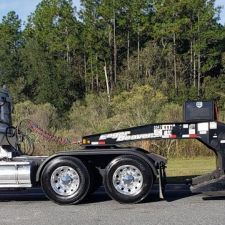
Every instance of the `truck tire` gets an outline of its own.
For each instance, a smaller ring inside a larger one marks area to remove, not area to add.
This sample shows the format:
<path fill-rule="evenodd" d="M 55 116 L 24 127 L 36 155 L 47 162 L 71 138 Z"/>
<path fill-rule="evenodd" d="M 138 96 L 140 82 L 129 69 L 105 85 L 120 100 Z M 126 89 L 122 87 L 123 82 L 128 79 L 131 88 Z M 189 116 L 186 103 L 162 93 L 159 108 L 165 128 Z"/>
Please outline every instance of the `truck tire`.
<path fill-rule="evenodd" d="M 74 204 L 78 203 L 85 198 L 89 190 L 90 184 L 90 176 L 88 170 L 84 164 L 80 160 L 76 158 L 66 157 L 59 157 L 51 161 L 45 166 L 41 176 L 41 185 L 46 196 L 51 200 L 59 204 Z"/>
<path fill-rule="evenodd" d="M 113 199 L 121 203 L 137 203 L 143 200 L 149 193 L 153 184 L 154 177 L 150 166 L 143 160 L 137 157 L 133 156 L 120 156 L 111 161 L 107 167 L 105 172 L 104 179 L 104 183 L 105 189 L 108 195 Z"/>

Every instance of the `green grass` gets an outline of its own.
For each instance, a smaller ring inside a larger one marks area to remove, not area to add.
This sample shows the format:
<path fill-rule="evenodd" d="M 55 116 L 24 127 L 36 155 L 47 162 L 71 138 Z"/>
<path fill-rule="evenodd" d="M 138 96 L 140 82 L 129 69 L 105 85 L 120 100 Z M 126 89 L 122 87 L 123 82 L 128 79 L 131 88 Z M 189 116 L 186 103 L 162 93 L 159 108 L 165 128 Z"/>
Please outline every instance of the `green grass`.
<path fill-rule="evenodd" d="M 198 158 L 188 159 L 168 159 L 167 170 L 167 176 L 170 177 L 181 177 L 179 176 L 185 177 L 199 175 L 212 171 L 216 168 L 216 161 L 214 157 L 196 157 Z"/>

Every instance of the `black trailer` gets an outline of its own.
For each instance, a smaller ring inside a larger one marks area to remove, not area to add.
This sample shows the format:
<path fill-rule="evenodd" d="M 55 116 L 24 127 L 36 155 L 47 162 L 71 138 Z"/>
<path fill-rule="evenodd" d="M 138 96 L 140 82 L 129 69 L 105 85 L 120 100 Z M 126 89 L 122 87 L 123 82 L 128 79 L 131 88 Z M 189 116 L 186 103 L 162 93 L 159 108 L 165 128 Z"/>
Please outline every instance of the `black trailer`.
<path fill-rule="evenodd" d="M 163 198 L 166 181 L 166 159 L 159 155 L 145 151 L 144 149 L 131 147 L 119 146 L 120 143 L 142 140 L 185 139 L 196 139 L 201 142 L 215 153 L 217 158 L 217 168 L 212 173 L 197 177 L 190 181 L 192 192 L 200 192 L 225 191 L 225 151 L 225 124 L 217 121 L 217 115 L 216 108 L 213 102 L 209 101 L 198 101 L 186 102 L 184 108 L 184 122 L 172 123 L 158 123 L 118 130 L 110 132 L 82 137 L 81 149 L 67 152 L 63 152 L 47 157 L 24 155 L 20 147 L 20 141 L 23 141 L 23 135 L 15 130 L 11 125 L 11 100 L 7 90 L 3 89 L 0 92 L 0 141 L 0 188 L 22 188 L 41 187 L 48 198 L 57 203 L 62 204 L 77 204 L 103 184 L 108 195 L 117 201 L 123 203 L 134 203 L 142 201 L 150 192 L 153 184 L 158 180 L 160 198 Z"/>

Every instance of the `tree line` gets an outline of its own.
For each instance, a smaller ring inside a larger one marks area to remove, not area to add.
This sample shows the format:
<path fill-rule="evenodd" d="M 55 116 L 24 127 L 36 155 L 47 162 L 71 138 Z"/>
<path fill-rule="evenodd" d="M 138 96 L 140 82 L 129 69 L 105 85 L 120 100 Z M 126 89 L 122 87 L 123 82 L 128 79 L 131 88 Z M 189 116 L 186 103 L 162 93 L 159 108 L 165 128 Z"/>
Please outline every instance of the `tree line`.
<path fill-rule="evenodd" d="M 68 112 L 74 102 L 85 99 L 88 94 L 99 96 L 103 91 L 109 104 L 114 95 L 118 95 L 123 91 L 128 91 L 137 86 L 149 85 L 155 90 L 160 92 L 168 98 L 168 102 L 181 104 L 185 99 L 202 98 L 215 98 L 223 109 L 225 101 L 224 95 L 225 79 L 224 72 L 225 60 L 225 27 L 219 23 L 220 8 L 215 6 L 215 0 L 119 0 L 81 0 L 81 10 L 74 8 L 71 0 L 42 0 L 37 6 L 35 11 L 29 16 L 24 27 L 16 12 L 10 12 L 2 18 L 0 25 L 0 85 L 7 84 L 13 95 L 15 102 L 29 100 L 35 103 L 51 103 L 61 115 Z"/>

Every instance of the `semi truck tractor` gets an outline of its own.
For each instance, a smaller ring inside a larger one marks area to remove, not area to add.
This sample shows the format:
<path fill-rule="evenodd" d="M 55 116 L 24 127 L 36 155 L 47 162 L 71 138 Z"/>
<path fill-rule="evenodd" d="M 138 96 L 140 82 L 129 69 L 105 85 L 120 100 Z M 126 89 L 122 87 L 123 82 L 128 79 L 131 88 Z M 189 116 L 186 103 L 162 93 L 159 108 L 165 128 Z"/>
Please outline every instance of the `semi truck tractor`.
<path fill-rule="evenodd" d="M 213 101 L 189 101 L 184 103 L 184 122 L 179 122 L 157 123 L 123 129 L 92 135 L 82 137 L 80 143 L 80 148 L 69 151 L 62 152 L 49 156 L 37 156 L 25 154 L 21 144 L 26 140 L 26 135 L 16 127 L 12 126 L 12 100 L 9 93 L 5 87 L 0 90 L 0 189 L 22 189 L 27 188 L 40 187 L 48 198 L 58 204 L 76 204 L 80 202 L 89 195 L 103 185 L 107 194 L 113 199 L 121 203 L 138 203 L 148 196 L 152 188 L 153 184 L 157 183 L 159 190 L 159 197 L 164 199 L 164 193 L 166 186 L 166 158 L 154 153 L 138 148 L 128 146 L 124 147 L 124 143 L 143 140 L 182 139 L 195 139 L 199 141 L 209 149 L 214 152 L 217 160 L 216 169 L 210 173 L 193 178 L 190 182 L 190 187 L 192 192 L 216 192 L 225 190 L 225 124 L 221 122 L 217 121 L 217 111 Z"/>

